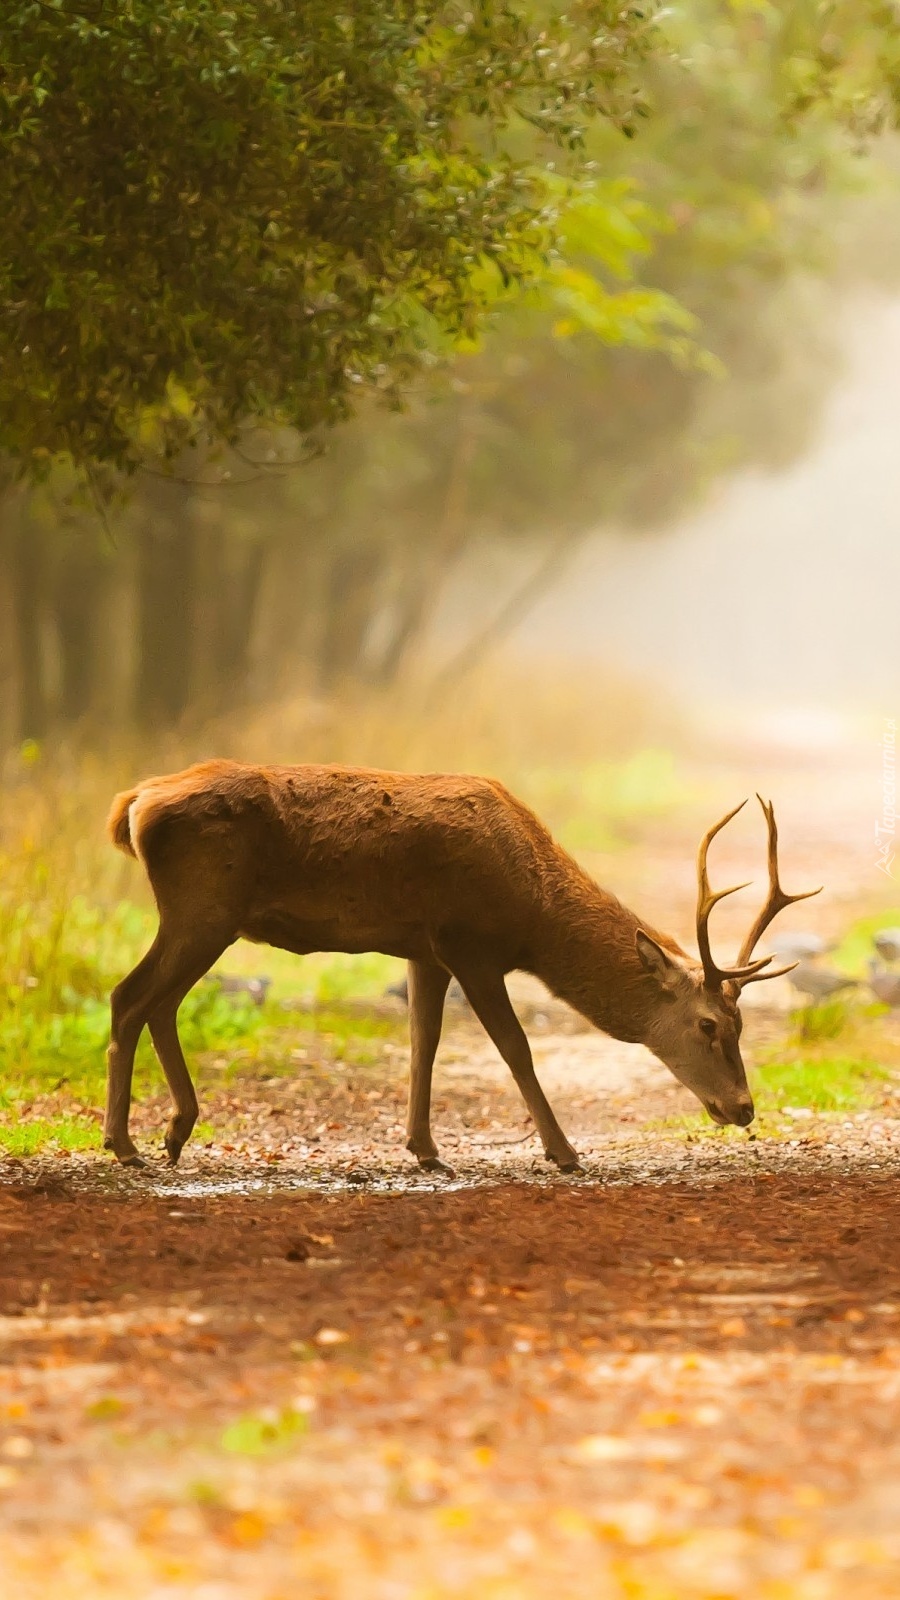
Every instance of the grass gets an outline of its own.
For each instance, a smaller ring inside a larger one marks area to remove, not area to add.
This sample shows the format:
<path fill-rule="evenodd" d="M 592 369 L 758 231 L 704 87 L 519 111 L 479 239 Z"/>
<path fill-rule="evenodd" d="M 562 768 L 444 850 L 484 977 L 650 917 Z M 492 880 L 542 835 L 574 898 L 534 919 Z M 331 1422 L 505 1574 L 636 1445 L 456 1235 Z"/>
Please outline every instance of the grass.
<path fill-rule="evenodd" d="M 759 1061 L 751 1076 L 760 1115 L 782 1112 L 786 1109 L 807 1109 L 822 1113 L 851 1112 L 872 1108 L 880 1103 L 891 1075 L 881 1062 L 871 1056 L 827 1050 L 811 1053 L 789 1048 L 784 1051 L 772 1052 Z"/>
<path fill-rule="evenodd" d="M 872 942 L 873 935 L 881 929 L 900 927 L 900 909 L 886 909 L 857 920 L 829 959 L 841 970 L 853 976 L 866 976 L 868 961 L 876 955 Z"/>
<path fill-rule="evenodd" d="M 71 1152 L 98 1147 L 99 1139 L 97 1123 L 82 1114 L 73 1113 L 54 1117 L 34 1116 L 25 1121 L 17 1119 L 10 1123 L 0 1122 L 0 1150 L 8 1156 L 23 1158 L 48 1150 Z"/>
<path fill-rule="evenodd" d="M 244 1456 L 265 1456 L 282 1450 L 304 1437 L 309 1432 L 309 1419 L 307 1413 L 289 1408 L 276 1413 L 247 1413 L 235 1419 L 224 1429 L 220 1440 L 221 1448 L 228 1453 Z"/>
<path fill-rule="evenodd" d="M 868 1110 L 882 1102 L 900 1068 L 900 1041 L 883 1028 L 884 1008 L 876 1004 L 864 1004 L 855 1000 L 836 1000 L 795 1011 L 785 1040 L 776 1047 L 768 1046 L 757 1054 L 752 1075 L 761 1113 L 780 1112 L 787 1108 L 833 1113 Z"/>

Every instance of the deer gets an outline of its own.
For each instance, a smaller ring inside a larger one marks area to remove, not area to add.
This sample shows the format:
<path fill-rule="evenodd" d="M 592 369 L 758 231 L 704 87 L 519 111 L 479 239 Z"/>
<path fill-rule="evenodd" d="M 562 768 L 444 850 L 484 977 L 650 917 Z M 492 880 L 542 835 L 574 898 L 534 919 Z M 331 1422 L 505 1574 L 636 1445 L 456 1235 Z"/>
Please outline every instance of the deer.
<path fill-rule="evenodd" d="M 581 1171 L 578 1155 L 557 1121 L 536 1077 L 530 1046 L 509 998 L 505 980 L 512 971 L 528 972 L 600 1030 L 618 1040 L 641 1043 L 698 1099 L 716 1124 L 748 1127 L 755 1115 L 740 1049 L 740 995 L 747 984 L 784 975 L 791 967 L 771 968 L 772 956 L 753 957 L 759 938 L 778 913 L 821 890 L 786 895 L 779 880 L 774 806 L 759 797 L 768 829 L 769 893 L 731 968 L 719 966 L 710 951 L 709 918 L 715 904 L 748 884 L 711 891 L 707 871 L 709 845 L 747 801 L 713 824 L 699 845 L 696 931 L 699 960 L 638 916 L 589 876 L 528 807 L 494 779 L 461 775 L 420 775 L 334 765 L 263 766 L 213 759 L 171 775 L 152 777 L 114 798 L 107 825 L 112 844 L 142 862 L 158 907 L 159 928 L 147 953 L 112 992 L 104 1146 L 126 1165 L 143 1163 L 128 1131 L 133 1063 L 138 1039 L 146 1025 L 170 1090 L 174 1109 L 163 1139 L 168 1162 L 176 1164 L 200 1111 L 177 1031 L 177 1010 L 187 994 L 238 937 L 295 953 L 375 951 L 407 961 L 410 1047 L 407 1147 L 424 1171 L 448 1173 L 430 1131 L 432 1074 L 448 987 L 454 978 L 512 1074 L 542 1142 L 546 1158 L 564 1172 Z"/>

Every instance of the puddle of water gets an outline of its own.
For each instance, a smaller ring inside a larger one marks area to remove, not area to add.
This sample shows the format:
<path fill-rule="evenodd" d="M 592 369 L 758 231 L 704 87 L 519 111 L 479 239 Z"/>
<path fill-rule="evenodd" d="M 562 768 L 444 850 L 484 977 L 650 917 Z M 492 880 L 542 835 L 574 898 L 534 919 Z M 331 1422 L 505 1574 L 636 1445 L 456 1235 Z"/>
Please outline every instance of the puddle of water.
<path fill-rule="evenodd" d="M 364 1182 L 329 1173 L 316 1174 L 304 1173 L 281 1173 L 272 1176 L 222 1177 L 204 1176 L 181 1179 L 176 1178 L 151 1182 L 145 1186 L 153 1193 L 180 1198 L 200 1198 L 257 1194 L 272 1195 L 283 1193 L 311 1194 L 408 1193 L 449 1192 L 484 1186 L 484 1176 L 459 1177 L 438 1179 L 413 1176 L 408 1180 L 394 1174 L 368 1177 Z"/>
<path fill-rule="evenodd" d="M 562 1183 L 606 1180 L 604 1171 L 575 1178 L 559 1174 L 552 1166 L 532 1165 L 531 1158 L 519 1161 L 484 1159 L 480 1152 L 477 1162 L 458 1165 L 452 1177 L 426 1173 L 414 1166 L 371 1167 L 367 1165 L 331 1167 L 250 1166 L 238 1171 L 232 1167 L 199 1169 L 149 1166 L 136 1170 L 105 1168 L 116 1188 L 177 1199 L 208 1198 L 224 1196 L 296 1194 L 301 1195 L 345 1195 L 354 1193 L 401 1194 L 438 1194 L 493 1187 L 511 1182 L 532 1187 L 549 1187 Z"/>
<path fill-rule="evenodd" d="M 423 1173 L 413 1166 L 354 1164 L 345 1151 L 340 1165 L 310 1167 L 305 1164 L 262 1166 L 251 1158 L 222 1162 L 210 1157 L 195 1165 L 192 1159 L 174 1171 L 155 1159 L 141 1169 L 124 1169 L 102 1158 L 27 1162 L 28 1187 L 40 1193 L 42 1181 L 51 1182 L 53 1195 L 156 1196 L 179 1200 L 288 1195 L 344 1195 L 363 1192 L 386 1195 L 439 1194 L 507 1186 L 548 1189 L 563 1185 L 598 1191 L 636 1186 L 703 1188 L 741 1178 L 804 1172 L 879 1175 L 896 1172 L 896 1153 L 874 1145 L 841 1148 L 818 1144 L 805 1149 L 782 1141 L 716 1145 L 712 1141 L 690 1146 L 661 1140 L 641 1147 L 637 1141 L 612 1138 L 583 1149 L 584 1173 L 564 1176 L 524 1149 L 492 1160 L 487 1146 L 457 1162 L 454 1178 Z M 724 1275 L 717 1270 L 710 1283 L 696 1287 L 719 1288 Z M 22 1185 L 22 1164 L 9 1176 Z"/>

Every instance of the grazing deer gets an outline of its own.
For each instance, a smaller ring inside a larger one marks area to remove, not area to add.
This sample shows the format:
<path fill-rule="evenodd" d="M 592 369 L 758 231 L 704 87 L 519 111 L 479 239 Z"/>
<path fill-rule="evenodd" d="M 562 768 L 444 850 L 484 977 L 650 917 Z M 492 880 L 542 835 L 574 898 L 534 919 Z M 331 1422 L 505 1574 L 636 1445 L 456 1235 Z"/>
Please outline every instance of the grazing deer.
<path fill-rule="evenodd" d="M 596 1026 L 619 1040 L 643 1043 L 699 1098 L 717 1124 L 748 1125 L 755 1116 L 739 1048 L 741 989 L 748 983 L 790 970 L 766 971 L 772 958 L 750 959 L 759 938 L 778 911 L 807 895 L 785 895 L 778 880 L 776 827 L 772 807 L 761 800 L 768 827 L 769 894 L 732 968 L 720 968 L 711 955 L 707 923 L 714 903 L 735 890 L 710 891 L 705 864 L 709 843 L 741 806 L 711 828 L 699 846 L 697 930 L 700 961 L 642 921 L 590 878 L 556 842 L 534 814 L 496 781 L 468 776 L 413 775 L 332 766 L 260 767 L 219 760 L 146 781 L 115 798 L 107 825 L 114 845 L 143 861 L 161 919 L 153 946 L 112 994 L 105 1143 L 124 1164 L 140 1161 L 128 1129 L 133 1059 L 139 1036 L 147 1025 L 176 1106 L 164 1139 L 170 1162 L 176 1162 L 198 1116 L 198 1103 L 177 1034 L 176 1015 L 186 994 L 239 936 L 294 952 L 381 952 L 408 961 L 411 1056 L 407 1147 L 427 1170 L 443 1169 L 430 1129 L 431 1079 L 448 985 L 454 976 L 515 1078 L 548 1156 L 565 1172 L 579 1163 L 536 1079 L 529 1044 L 508 998 L 504 977 L 515 968 L 531 973 Z"/>

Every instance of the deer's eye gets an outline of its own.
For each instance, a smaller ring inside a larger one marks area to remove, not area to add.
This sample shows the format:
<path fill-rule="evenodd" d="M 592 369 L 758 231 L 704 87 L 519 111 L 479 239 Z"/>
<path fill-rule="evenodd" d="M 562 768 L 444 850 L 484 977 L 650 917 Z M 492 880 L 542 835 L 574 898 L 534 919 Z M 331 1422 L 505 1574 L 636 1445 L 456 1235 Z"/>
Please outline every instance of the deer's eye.
<path fill-rule="evenodd" d="M 714 1019 L 710 1018 L 701 1018 L 698 1025 L 700 1029 L 710 1040 L 716 1036 L 717 1029 L 717 1025 Z"/>

